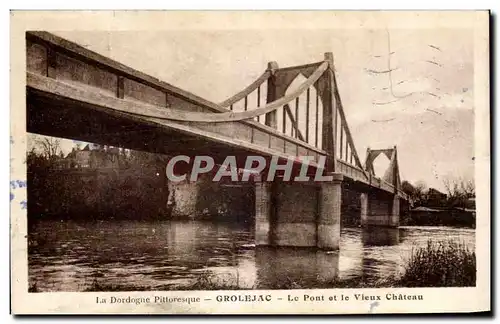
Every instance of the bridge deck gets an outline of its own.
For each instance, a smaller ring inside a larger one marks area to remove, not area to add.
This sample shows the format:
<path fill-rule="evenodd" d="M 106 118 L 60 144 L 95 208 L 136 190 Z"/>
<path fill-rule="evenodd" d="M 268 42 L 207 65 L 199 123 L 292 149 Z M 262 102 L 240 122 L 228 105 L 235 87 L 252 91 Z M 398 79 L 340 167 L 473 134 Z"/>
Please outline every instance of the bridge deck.
<path fill-rule="evenodd" d="M 295 161 L 297 156 L 313 156 L 312 167 L 316 166 L 319 158 L 327 153 L 307 143 L 279 132 L 272 128 L 252 120 L 218 123 L 183 122 L 136 115 L 131 114 L 139 107 L 144 109 L 164 107 L 174 108 L 183 111 L 210 112 L 228 112 L 218 105 L 98 54 L 76 44 L 46 32 L 28 32 L 26 36 L 27 40 L 27 89 L 28 113 L 36 118 L 29 118 L 28 131 L 48 135 L 73 138 L 97 142 L 102 141 L 119 146 L 156 152 L 176 152 L 175 147 L 189 148 L 197 152 L 219 152 L 223 154 L 231 151 L 243 154 L 257 154 L 265 156 L 277 156 Z M 395 189 L 391 184 L 371 176 L 360 168 L 338 159 L 337 172 L 354 181 L 385 191 L 394 193 Z M 100 120 L 109 120 L 105 125 L 98 125 Z M 398 190 L 399 195 L 405 197 L 404 193 Z M 133 138 L 126 140 L 124 136 Z"/>

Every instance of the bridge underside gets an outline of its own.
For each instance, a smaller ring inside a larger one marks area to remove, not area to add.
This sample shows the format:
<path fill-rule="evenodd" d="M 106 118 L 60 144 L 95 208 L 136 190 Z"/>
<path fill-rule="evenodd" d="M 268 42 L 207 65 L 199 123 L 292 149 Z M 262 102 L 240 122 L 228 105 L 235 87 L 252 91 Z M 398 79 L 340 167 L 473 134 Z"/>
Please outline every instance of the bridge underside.
<path fill-rule="evenodd" d="M 33 90 L 27 90 L 27 131 L 44 135 L 71 139 L 143 151 L 168 155 L 208 155 L 215 158 L 229 155 L 246 156 L 256 153 L 247 150 L 208 140 L 202 137 L 187 133 L 183 133 L 176 129 L 172 129 L 153 123 L 148 123 L 133 116 L 119 113 L 104 112 L 91 105 L 62 98 Z"/>

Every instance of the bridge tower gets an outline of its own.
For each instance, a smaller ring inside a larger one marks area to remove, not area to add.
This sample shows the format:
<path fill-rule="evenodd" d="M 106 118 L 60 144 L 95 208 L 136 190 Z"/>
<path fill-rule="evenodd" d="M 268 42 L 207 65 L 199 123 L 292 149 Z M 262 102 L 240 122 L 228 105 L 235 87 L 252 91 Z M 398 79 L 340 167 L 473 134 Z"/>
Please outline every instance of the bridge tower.
<path fill-rule="evenodd" d="M 397 148 L 395 145 L 393 148 L 385 149 L 380 149 L 374 150 L 367 148 L 365 164 L 365 169 L 371 177 L 375 177 L 374 160 L 382 154 L 386 156 L 389 160 L 389 165 L 382 179 L 391 184 L 394 188 L 394 193 L 377 193 L 365 192 L 361 193 L 361 226 L 370 226 L 377 225 L 382 226 L 399 227 L 400 205 L 400 198 L 398 191 L 401 187 L 398 162 L 397 157 Z"/>
<path fill-rule="evenodd" d="M 347 183 L 355 186 L 360 193 L 361 221 L 363 226 L 373 225 L 394 227 L 399 225 L 399 193 L 400 183 L 396 147 L 385 150 L 368 150 L 365 165 L 361 165 L 345 116 L 336 80 L 333 53 L 325 53 L 324 60 L 319 63 L 279 69 L 277 62 L 269 62 L 267 71 L 269 75 L 267 82 L 267 103 L 270 104 L 286 96 L 287 89 L 299 74 L 309 79 L 321 63 L 327 65 L 326 69 L 313 85 L 321 106 L 321 118 L 316 120 L 316 130 L 319 124 L 320 132 L 316 131 L 321 140 L 318 146 L 325 152 L 324 174 L 330 177 L 331 181 L 314 183 L 284 183 L 278 179 L 273 182 L 266 182 L 261 179 L 256 182 L 256 225 L 255 236 L 257 245 L 292 246 L 316 247 L 327 250 L 335 250 L 339 249 L 343 186 Z M 373 162 L 383 152 L 390 160 L 390 166 L 382 179 L 376 178 L 373 167 Z M 298 98 L 296 102 L 295 116 L 286 104 L 283 109 L 283 116 L 287 110 L 296 134 L 307 141 L 309 125 L 305 131 L 306 136 L 301 135 L 299 128 Z M 278 122 L 278 111 L 274 110 L 265 114 L 265 125 L 286 132 L 285 121 L 281 128 Z M 390 184 L 389 192 L 378 189 L 385 184 Z M 307 117 L 309 117 L 309 99 L 310 93 L 307 89 Z M 353 172 L 357 172 L 362 181 L 353 180 Z M 376 190 L 371 186 L 379 186 Z"/>
<path fill-rule="evenodd" d="M 338 106 L 333 89 L 336 85 L 334 71 L 332 53 L 325 53 L 324 61 L 319 63 L 281 69 L 276 62 L 269 62 L 267 71 L 270 75 L 267 82 L 267 103 L 271 103 L 285 96 L 286 91 L 295 78 L 300 74 L 306 77 L 310 77 L 320 64 L 326 64 L 326 69 L 314 84 L 317 95 L 316 109 L 321 108 L 322 121 L 316 120 L 320 125 L 320 131 L 316 128 L 316 140 L 321 135 L 321 149 L 326 152 L 326 157 L 324 175 L 330 177 L 331 181 L 316 183 L 284 183 L 278 179 L 273 182 L 257 181 L 255 194 L 256 204 L 256 229 L 255 236 L 257 245 L 285 245 L 309 247 L 314 246 L 328 250 L 335 250 L 339 248 L 340 232 L 340 221 L 343 174 L 336 170 L 336 161 L 335 148 L 338 120 Z M 266 125 L 279 130 L 277 114 L 276 110 L 266 114 L 265 121 Z M 295 125 L 296 133 L 300 134 L 297 121 L 299 116 L 296 105 L 295 118 Z M 308 100 L 306 118 L 309 119 L 309 102 Z M 309 136 L 309 123 L 307 127 L 305 138 Z M 309 101 L 310 93 L 307 89 L 307 98 Z"/>

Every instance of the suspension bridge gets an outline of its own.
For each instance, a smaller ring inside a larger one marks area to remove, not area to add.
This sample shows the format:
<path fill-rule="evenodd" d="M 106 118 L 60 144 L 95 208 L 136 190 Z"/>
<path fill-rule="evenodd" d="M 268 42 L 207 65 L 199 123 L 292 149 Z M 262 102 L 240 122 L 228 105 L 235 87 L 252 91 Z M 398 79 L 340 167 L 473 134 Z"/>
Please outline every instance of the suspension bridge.
<path fill-rule="evenodd" d="M 339 248 L 342 193 L 346 188 L 359 192 L 360 220 L 363 225 L 398 227 L 401 202 L 407 201 L 407 196 L 402 192 L 396 147 L 374 150 L 367 149 L 366 160 L 361 161 L 348 125 L 337 84 L 332 53 L 325 53 L 322 61 L 304 65 L 280 68 L 276 62 L 270 62 L 262 75 L 246 88 L 232 97 L 220 103 L 211 102 L 48 32 L 26 32 L 26 76 L 27 132 L 170 155 L 209 155 L 220 163 L 228 154 L 243 158 L 250 155 L 259 155 L 269 159 L 276 157 L 283 161 L 292 161 L 299 169 L 301 164 L 300 156 L 312 157 L 308 165 L 313 168 L 323 167 L 319 160 L 324 160 L 324 173 L 331 176 L 333 181 L 317 183 L 311 182 L 261 181 L 255 177 L 255 239 L 257 245 L 304 246 L 333 250 Z M 373 162 L 381 154 L 386 155 L 390 162 L 387 171 L 380 177 L 375 174 Z M 295 90 L 291 85 L 302 78 Z"/>

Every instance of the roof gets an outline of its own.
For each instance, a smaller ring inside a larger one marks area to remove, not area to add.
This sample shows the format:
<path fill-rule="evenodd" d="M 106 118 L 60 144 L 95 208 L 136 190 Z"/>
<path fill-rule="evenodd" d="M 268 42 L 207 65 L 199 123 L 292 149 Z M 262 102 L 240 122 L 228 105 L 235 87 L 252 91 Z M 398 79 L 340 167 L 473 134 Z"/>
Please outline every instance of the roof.
<path fill-rule="evenodd" d="M 66 158 L 70 158 L 76 155 L 76 150 L 72 150 L 66 157 Z"/>
<path fill-rule="evenodd" d="M 441 192 L 438 190 L 434 188 L 429 188 L 428 192 L 431 193 L 436 193 L 442 195 L 446 195 L 445 193 Z"/>

